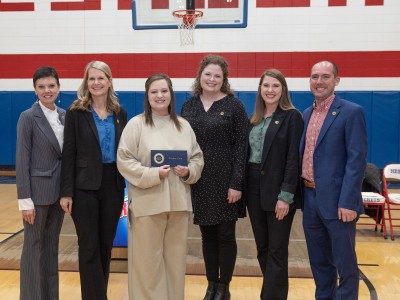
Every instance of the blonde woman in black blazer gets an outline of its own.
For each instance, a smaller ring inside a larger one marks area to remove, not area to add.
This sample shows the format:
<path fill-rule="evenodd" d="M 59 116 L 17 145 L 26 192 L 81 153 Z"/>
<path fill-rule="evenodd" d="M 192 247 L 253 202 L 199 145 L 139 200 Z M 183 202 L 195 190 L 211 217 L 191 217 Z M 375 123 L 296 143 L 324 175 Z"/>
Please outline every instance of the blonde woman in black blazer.
<path fill-rule="evenodd" d="M 121 134 L 127 122 L 126 112 L 119 104 L 113 88 L 111 71 L 106 63 L 98 61 L 92 61 L 86 67 L 83 81 L 78 91 L 78 98 L 67 111 L 65 125 L 65 136 L 61 176 L 61 206 L 65 212 L 71 213 L 77 232 L 79 248 L 79 264 L 82 299 L 90 300 L 94 299 L 101 300 L 107 299 L 107 290 L 112 246 L 124 200 L 124 180 L 118 171 L 116 165 L 116 152 Z"/>
<path fill-rule="evenodd" d="M 59 94 L 60 85 L 58 75 L 55 68 L 44 66 L 36 70 L 33 77 L 34 89 L 38 99 L 31 108 L 23 112 L 19 119 L 17 127 L 16 162 L 16 178 L 19 208 L 22 214 L 24 230 L 24 242 L 21 256 L 20 277 L 20 300 L 41 299 L 59 299 L 58 252 L 59 236 L 64 216 L 64 213 L 58 204 L 60 193 L 61 154 L 63 145 L 63 128 L 65 111 L 54 104 Z"/>
<path fill-rule="evenodd" d="M 302 115 L 293 106 L 290 98 L 286 81 L 282 73 L 275 69 L 269 69 L 262 74 L 259 84 L 255 110 L 250 120 L 251 126 L 249 137 L 248 161 L 245 196 L 249 215 L 257 247 L 257 255 L 263 276 L 263 284 L 261 292 L 261 300 L 269 299 L 274 300 L 287 299 L 288 291 L 288 247 L 290 232 L 296 208 L 300 208 L 300 202 L 298 198 L 299 170 L 299 144 L 303 128 Z"/>

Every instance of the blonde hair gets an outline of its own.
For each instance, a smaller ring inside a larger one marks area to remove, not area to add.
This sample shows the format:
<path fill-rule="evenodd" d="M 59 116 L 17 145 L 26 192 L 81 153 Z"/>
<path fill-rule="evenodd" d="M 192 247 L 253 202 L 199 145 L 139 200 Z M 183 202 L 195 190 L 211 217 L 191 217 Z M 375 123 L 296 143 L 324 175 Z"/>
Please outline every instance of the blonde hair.
<path fill-rule="evenodd" d="M 118 113 L 120 109 L 120 105 L 116 94 L 113 87 L 112 80 L 112 75 L 110 67 L 105 63 L 101 61 L 92 61 L 87 64 L 85 68 L 83 80 L 77 92 L 77 99 L 71 104 L 70 109 L 73 110 L 81 110 L 90 111 L 89 106 L 92 104 L 93 100 L 88 88 L 88 83 L 89 69 L 92 68 L 102 71 L 111 83 L 111 85 L 108 90 L 107 100 L 106 103 L 107 111 L 112 112 Z"/>

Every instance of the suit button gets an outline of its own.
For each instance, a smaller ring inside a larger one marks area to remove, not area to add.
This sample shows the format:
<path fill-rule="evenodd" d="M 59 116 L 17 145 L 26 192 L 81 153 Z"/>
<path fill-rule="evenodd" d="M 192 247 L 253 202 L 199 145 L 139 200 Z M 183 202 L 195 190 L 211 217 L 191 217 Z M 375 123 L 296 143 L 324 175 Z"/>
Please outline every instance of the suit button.
<path fill-rule="evenodd" d="M 263 171 L 261 171 L 261 175 L 265 175 L 265 172 Z"/>

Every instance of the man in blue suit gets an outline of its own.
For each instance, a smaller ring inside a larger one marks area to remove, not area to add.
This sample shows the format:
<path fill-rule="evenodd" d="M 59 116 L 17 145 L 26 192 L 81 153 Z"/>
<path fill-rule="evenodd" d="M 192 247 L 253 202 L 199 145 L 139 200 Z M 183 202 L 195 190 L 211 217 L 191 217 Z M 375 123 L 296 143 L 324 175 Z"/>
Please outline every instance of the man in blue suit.
<path fill-rule="evenodd" d="M 338 68 L 333 62 L 323 61 L 314 65 L 311 70 L 310 89 L 315 98 L 313 105 L 304 111 L 304 119 L 305 125 L 300 145 L 301 169 L 303 180 L 304 190 L 303 224 L 311 267 L 316 287 L 315 297 L 319 300 L 337 299 L 348 300 L 358 300 L 359 274 L 355 246 L 356 222 L 363 209 L 361 190 L 366 164 L 367 146 L 367 137 L 364 111 L 360 106 L 342 99 L 334 94 L 334 89 L 339 83 Z"/>

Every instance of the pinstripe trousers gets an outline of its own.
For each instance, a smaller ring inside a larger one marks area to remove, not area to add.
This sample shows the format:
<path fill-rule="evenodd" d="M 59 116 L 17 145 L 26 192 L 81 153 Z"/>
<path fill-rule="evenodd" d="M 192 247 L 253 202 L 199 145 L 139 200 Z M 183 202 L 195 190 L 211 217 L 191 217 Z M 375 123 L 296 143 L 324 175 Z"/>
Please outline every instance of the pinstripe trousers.
<path fill-rule="evenodd" d="M 64 214 L 58 200 L 54 204 L 48 205 L 35 205 L 35 223 L 31 225 L 23 220 L 24 230 L 24 241 L 20 266 L 20 300 L 54 300 L 59 299 L 58 251 L 60 230 L 63 222 Z"/>

